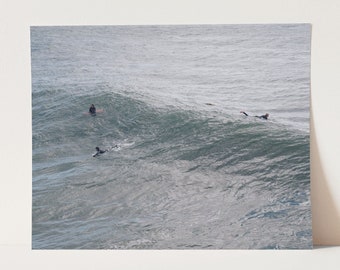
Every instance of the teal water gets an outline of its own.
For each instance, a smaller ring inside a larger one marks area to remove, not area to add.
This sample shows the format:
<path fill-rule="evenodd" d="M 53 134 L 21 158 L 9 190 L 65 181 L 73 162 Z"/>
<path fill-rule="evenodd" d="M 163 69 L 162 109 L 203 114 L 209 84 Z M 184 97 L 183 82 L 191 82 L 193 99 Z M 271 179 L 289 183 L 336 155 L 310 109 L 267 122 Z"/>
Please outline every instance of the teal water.
<path fill-rule="evenodd" d="M 198 25 L 194 26 L 111 26 L 31 27 L 32 73 L 32 132 L 33 136 L 32 247 L 36 249 L 260 249 L 312 248 L 310 196 L 309 108 L 310 74 L 310 25 Z M 253 115 L 271 114 L 268 121 L 240 115 L 240 109 Z M 92 157 L 96 146 L 107 149 L 115 145 L 119 146 L 96 158 Z M 105 111 L 94 116 L 85 114 L 92 103 Z"/>

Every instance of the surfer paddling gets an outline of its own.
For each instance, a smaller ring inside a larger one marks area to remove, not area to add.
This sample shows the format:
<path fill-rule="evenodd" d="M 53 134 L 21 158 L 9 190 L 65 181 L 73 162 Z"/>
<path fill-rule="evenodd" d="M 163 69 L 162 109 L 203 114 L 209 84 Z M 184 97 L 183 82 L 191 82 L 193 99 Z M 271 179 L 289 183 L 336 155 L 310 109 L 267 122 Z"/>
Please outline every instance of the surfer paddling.
<path fill-rule="evenodd" d="M 91 156 L 95 157 L 105 153 L 106 152 L 108 152 L 114 149 L 115 149 L 119 150 L 120 148 L 121 147 L 117 144 L 113 146 L 108 149 L 102 150 L 98 147 L 94 148 L 96 149 L 96 153 L 95 153 Z"/>
<path fill-rule="evenodd" d="M 255 117 L 266 120 L 268 119 L 269 115 L 267 112 L 266 114 L 259 116 L 253 116 Z M 240 113 L 244 114 L 245 116 L 249 116 L 246 112 L 242 111 Z"/>
<path fill-rule="evenodd" d="M 93 153 L 93 157 L 95 157 L 100 155 L 106 152 L 108 152 L 108 150 L 102 150 L 98 147 L 95 148 L 97 152 L 94 154 Z"/>

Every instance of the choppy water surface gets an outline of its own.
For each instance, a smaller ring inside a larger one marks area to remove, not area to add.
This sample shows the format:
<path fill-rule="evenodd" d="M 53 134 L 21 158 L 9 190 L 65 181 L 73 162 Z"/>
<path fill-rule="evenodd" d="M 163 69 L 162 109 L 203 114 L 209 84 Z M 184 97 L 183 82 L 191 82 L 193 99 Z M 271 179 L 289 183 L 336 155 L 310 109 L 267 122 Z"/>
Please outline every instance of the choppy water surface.
<path fill-rule="evenodd" d="M 310 25 L 198 25 L 194 26 L 121 26 L 31 27 L 32 72 L 33 172 L 32 245 L 34 249 L 233 249 L 310 248 L 312 243 L 310 199 L 309 130 L 310 47 Z M 119 146 L 99 157 L 93 158 L 94 147 L 109 148 L 115 145 Z M 240 109 L 253 115 L 271 114 L 268 121 L 240 115 Z M 85 114 L 92 103 L 105 111 L 94 116 Z"/>

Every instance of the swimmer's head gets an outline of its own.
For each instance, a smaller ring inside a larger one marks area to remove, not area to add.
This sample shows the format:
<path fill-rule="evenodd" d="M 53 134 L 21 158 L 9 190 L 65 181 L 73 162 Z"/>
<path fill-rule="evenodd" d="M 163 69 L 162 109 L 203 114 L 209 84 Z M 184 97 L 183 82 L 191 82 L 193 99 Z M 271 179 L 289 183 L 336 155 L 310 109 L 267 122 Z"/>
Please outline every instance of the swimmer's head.
<path fill-rule="evenodd" d="M 95 151 L 99 151 L 100 150 L 99 147 L 94 148 L 97 150 Z"/>

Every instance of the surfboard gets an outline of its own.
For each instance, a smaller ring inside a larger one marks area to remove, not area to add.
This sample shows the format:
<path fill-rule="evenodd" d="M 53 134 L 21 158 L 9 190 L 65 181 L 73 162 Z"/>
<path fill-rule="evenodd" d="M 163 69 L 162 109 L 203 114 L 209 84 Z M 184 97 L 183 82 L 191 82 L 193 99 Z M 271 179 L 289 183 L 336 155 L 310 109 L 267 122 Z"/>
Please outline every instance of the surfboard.
<path fill-rule="evenodd" d="M 104 109 L 96 109 L 96 113 L 93 114 L 89 112 L 84 112 L 85 115 L 90 115 L 94 116 L 98 113 L 103 113 L 104 111 Z"/>

